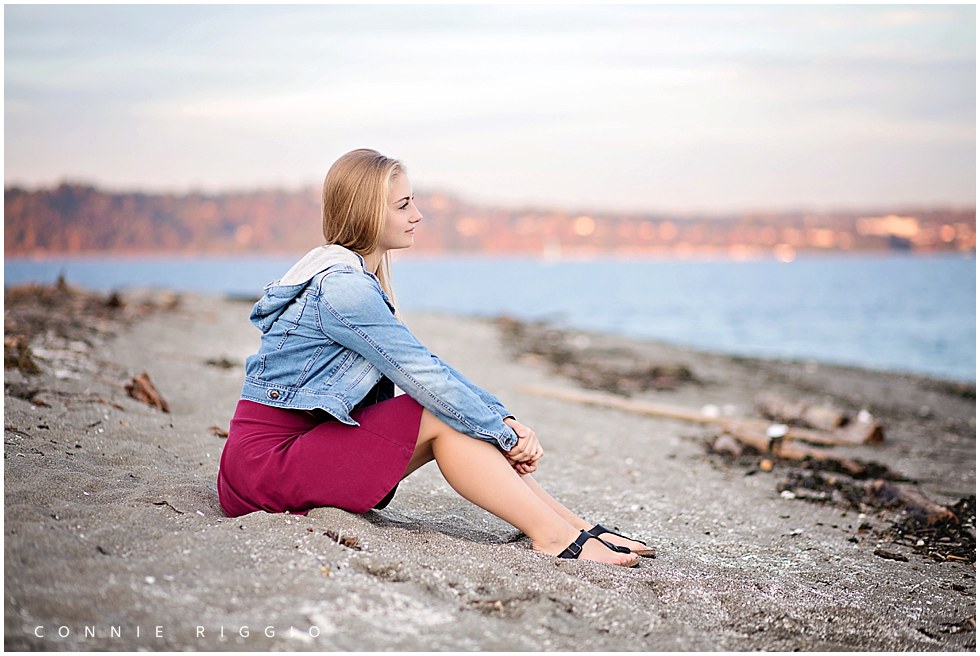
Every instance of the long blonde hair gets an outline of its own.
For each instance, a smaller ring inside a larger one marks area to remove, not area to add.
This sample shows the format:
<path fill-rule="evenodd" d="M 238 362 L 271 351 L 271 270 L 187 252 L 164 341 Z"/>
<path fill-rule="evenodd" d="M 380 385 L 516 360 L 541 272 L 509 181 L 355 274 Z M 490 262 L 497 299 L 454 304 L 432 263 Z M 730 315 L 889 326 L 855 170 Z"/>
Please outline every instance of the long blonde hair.
<path fill-rule="evenodd" d="M 384 228 L 390 184 L 394 176 L 405 171 L 404 165 L 399 161 L 385 156 L 371 149 L 357 149 L 344 154 L 331 166 L 324 180 L 322 194 L 322 231 L 327 244 L 339 244 L 365 257 L 379 247 Z M 376 273 L 382 287 L 394 304 L 395 298 L 391 282 L 390 257 L 386 251 Z"/>

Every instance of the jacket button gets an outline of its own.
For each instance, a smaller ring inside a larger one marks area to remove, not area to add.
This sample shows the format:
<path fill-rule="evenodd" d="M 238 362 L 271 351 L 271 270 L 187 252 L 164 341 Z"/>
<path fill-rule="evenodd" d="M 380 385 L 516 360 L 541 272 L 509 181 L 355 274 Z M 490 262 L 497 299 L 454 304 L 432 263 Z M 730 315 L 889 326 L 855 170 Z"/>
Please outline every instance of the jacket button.
<path fill-rule="evenodd" d="M 270 390 L 268 393 L 269 398 L 274 399 L 279 399 L 280 397 L 280 393 L 276 390 Z"/>

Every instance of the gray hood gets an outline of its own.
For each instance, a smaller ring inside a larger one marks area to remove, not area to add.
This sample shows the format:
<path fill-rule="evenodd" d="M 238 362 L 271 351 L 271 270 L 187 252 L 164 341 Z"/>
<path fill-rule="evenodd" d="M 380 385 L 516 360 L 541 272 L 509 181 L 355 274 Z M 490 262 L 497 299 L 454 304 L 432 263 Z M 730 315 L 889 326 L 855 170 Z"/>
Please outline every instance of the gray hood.
<path fill-rule="evenodd" d="M 266 333 L 282 312 L 302 291 L 310 280 L 323 271 L 337 264 L 344 264 L 364 270 L 363 258 L 356 253 L 340 245 L 333 244 L 321 246 L 310 251 L 294 265 L 278 280 L 266 286 L 262 297 L 254 306 L 250 316 L 251 321 Z"/>

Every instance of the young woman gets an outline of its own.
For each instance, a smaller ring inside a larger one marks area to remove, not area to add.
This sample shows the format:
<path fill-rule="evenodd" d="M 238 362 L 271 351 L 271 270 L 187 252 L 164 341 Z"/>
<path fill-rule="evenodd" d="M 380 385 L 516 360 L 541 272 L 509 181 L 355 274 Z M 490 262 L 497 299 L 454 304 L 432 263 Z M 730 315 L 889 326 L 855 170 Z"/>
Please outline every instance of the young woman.
<path fill-rule="evenodd" d="M 423 346 L 397 317 L 392 300 L 389 251 L 413 246 L 417 224 L 422 220 L 404 165 L 373 150 L 360 149 L 345 154 L 330 169 L 323 184 L 322 217 L 326 245 L 313 249 L 277 281 L 267 286 L 250 317 L 262 332 L 260 351 L 246 360 L 246 379 L 219 466 L 218 490 L 221 506 L 230 517 L 257 511 L 302 513 L 322 505 L 360 513 L 389 504 L 399 481 L 433 459 L 451 486 L 462 496 L 519 529 L 530 538 L 535 550 L 564 558 L 579 558 L 632 567 L 641 555 L 654 555 L 645 544 L 584 521 L 545 492 L 531 476 L 544 452 L 534 431 L 520 423 L 495 396 L 480 388 Z M 394 397 L 395 384 L 406 393 Z"/>

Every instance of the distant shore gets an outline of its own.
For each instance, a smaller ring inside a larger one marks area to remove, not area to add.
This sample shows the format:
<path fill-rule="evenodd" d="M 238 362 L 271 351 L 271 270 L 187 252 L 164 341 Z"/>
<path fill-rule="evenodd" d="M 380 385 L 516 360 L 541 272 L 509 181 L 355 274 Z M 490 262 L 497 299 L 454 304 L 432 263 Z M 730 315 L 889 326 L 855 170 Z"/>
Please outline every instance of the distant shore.
<path fill-rule="evenodd" d="M 798 466 L 777 460 L 769 472 L 747 451 L 737 459 L 711 452 L 717 428 L 541 396 L 534 388 L 609 394 L 629 401 L 758 417 L 755 402 L 762 391 L 837 408 L 854 417 L 864 409 L 885 426 L 885 442 L 832 449 L 853 459 L 882 463 L 940 506 L 958 509 L 972 497 L 975 535 L 975 386 L 855 368 L 724 356 L 604 334 L 525 324 L 523 334 L 504 322 L 435 313 L 407 313 L 404 320 L 432 350 L 496 394 L 540 436 L 547 452 L 536 478 L 583 515 L 647 540 L 659 553 L 636 569 L 624 570 L 536 555 L 518 532 L 456 496 L 431 464 L 403 482 L 389 508 L 361 516 L 322 508 L 303 518 L 259 513 L 229 520 L 217 505 L 214 482 L 223 437 L 240 391 L 243 359 L 257 347 L 258 333 L 247 321 L 248 304 L 211 295 L 151 291 L 96 295 L 64 290 L 16 292 L 7 290 L 5 314 L 5 648 L 10 649 L 553 651 L 687 650 L 972 651 L 976 648 L 975 564 L 960 553 L 889 536 L 901 511 L 872 505 L 851 506 L 837 493 L 820 496 L 794 475 Z M 125 385 L 145 371 L 170 408 L 165 412 L 130 397 Z M 602 389 L 639 376 L 649 388 Z"/>
<path fill-rule="evenodd" d="M 419 251 L 462 253 L 491 252 L 554 256 L 612 254 L 627 252 L 659 254 L 725 254 L 736 257 L 769 253 L 780 259 L 792 259 L 806 252 L 850 251 L 976 252 L 976 207 L 951 205 L 845 208 L 737 209 L 711 212 L 663 210 L 651 207 L 631 211 L 597 207 L 502 206 L 474 202 L 443 191 L 418 191 L 418 203 L 425 215 L 424 232 L 416 247 Z M 51 189 L 5 188 L 5 248 L 19 252 L 36 250 L 69 251 L 140 248 L 152 249 L 239 250 L 256 246 L 301 250 L 319 239 L 319 188 L 242 190 L 219 193 L 147 193 L 105 190 L 91 185 L 64 182 Z"/>
<path fill-rule="evenodd" d="M 611 250 L 590 252 L 569 252 L 556 257 L 545 252 L 505 251 L 420 251 L 403 253 L 397 256 L 408 260 L 471 258 L 494 258 L 539 259 L 543 261 L 591 261 L 609 259 L 668 261 L 754 261 L 780 260 L 779 256 L 768 250 L 745 252 L 736 257 L 724 250 L 692 252 Z M 268 257 L 272 258 L 301 256 L 305 251 L 295 248 L 276 249 L 264 246 L 260 249 L 241 249 L 163 250 L 149 246 L 145 248 L 123 249 L 90 249 L 79 251 L 43 250 L 10 250 L 4 253 L 5 259 L 29 261 L 85 260 L 105 257 L 134 258 L 146 257 L 163 259 L 186 257 Z M 868 250 L 840 250 L 827 249 L 798 252 L 796 259 L 810 259 L 876 257 L 886 258 L 895 256 L 921 258 L 948 257 L 976 258 L 976 250 L 911 251 L 874 249 Z"/>

